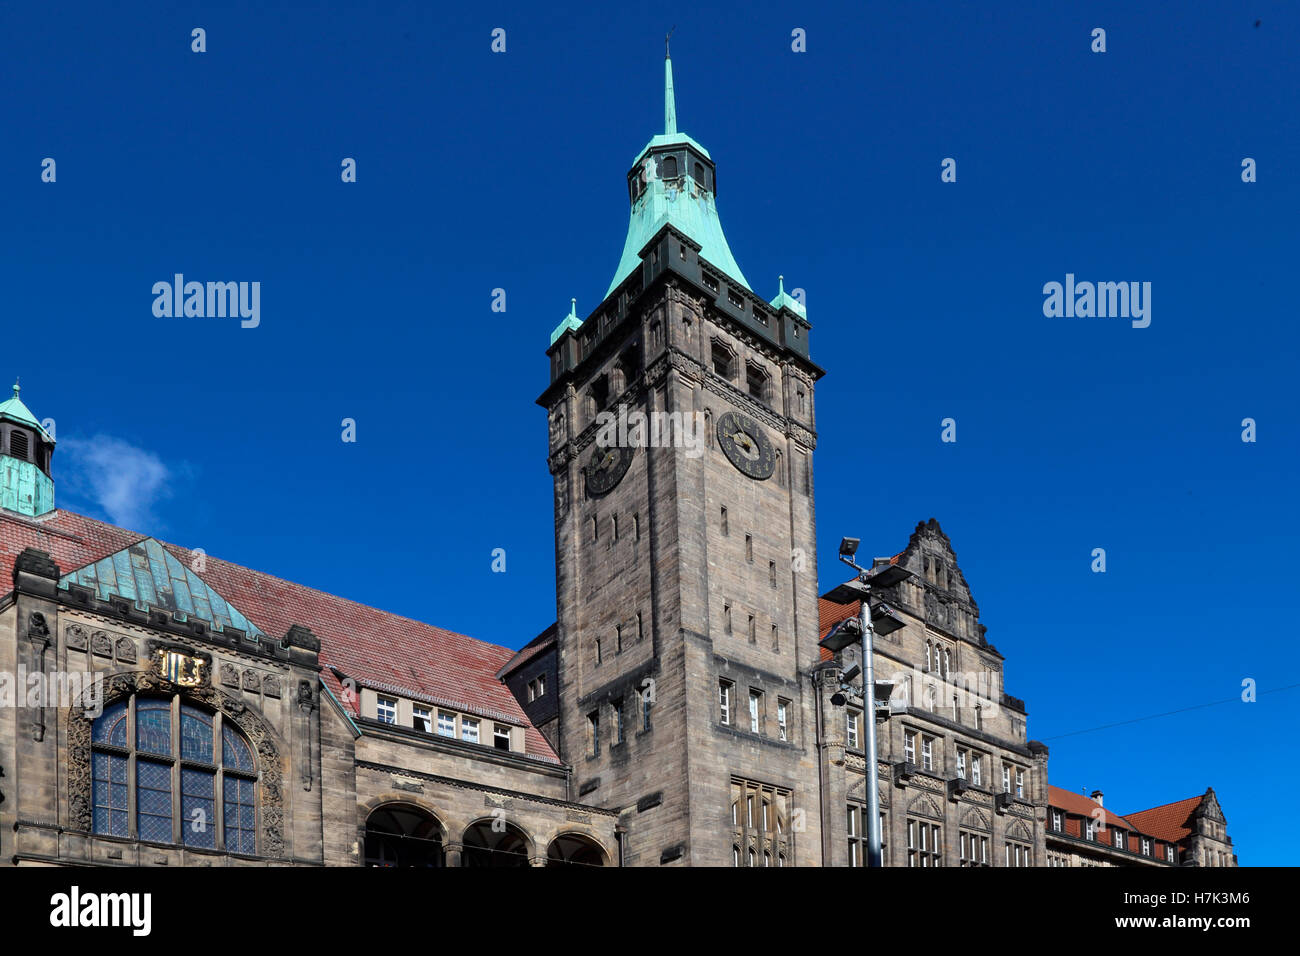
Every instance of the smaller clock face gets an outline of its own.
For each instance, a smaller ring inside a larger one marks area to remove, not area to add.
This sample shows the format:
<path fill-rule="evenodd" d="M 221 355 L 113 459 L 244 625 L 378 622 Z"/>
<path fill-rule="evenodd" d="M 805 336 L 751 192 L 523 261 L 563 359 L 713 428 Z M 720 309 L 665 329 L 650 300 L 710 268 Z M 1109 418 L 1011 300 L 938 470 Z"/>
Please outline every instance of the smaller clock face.
<path fill-rule="evenodd" d="M 719 417 L 717 425 L 717 435 L 721 448 L 734 466 L 744 474 L 756 480 L 765 480 L 771 477 L 775 469 L 775 448 L 765 432 L 758 424 L 748 417 L 736 412 L 727 412 Z"/>
<path fill-rule="evenodd" d="M 586 489 L 588 494 L 594 496 L 605 494 L 617 485 L 630 466 L 634 453 L 634 448 L 613 446 L 605 447 L 597 446 L 593 450 L 583 471 L 586 479 Z"/>

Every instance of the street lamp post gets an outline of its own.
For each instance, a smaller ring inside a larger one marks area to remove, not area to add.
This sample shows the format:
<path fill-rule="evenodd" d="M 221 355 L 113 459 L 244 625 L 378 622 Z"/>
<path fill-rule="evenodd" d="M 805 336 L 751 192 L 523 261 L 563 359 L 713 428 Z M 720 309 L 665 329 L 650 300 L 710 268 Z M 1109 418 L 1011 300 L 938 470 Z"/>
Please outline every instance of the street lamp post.
<path fill-rule="evenodd" d="M 841 638 L 833 633 L 821 642 L 834 652 L 849 645 L 852 630 L 860 630 L 863 686 L 863 714 L 865 727 L 867 842 L 866 867 L 881 867 L 881 839 L 877 734 L 876 730 L 878 702 L 874 668 L 874 638 L 875 626 L 871 604 L 872 587 L 892 587 L 911 574 L 897 565 L 890 565 L 875 571 L 861 567 L 854 559 L 861 540 L 847 537 L 841 541 L 839 559 L 857 572 L 857 580 L 835 589 L 846 597 L 856 596 L 860 601 L 860 613 L 855 628 L 844 628 L 845 634 Z M 890 632 L 902 626 L 901 622 L 887 614 L 889 609 L 884 608 Z"/>

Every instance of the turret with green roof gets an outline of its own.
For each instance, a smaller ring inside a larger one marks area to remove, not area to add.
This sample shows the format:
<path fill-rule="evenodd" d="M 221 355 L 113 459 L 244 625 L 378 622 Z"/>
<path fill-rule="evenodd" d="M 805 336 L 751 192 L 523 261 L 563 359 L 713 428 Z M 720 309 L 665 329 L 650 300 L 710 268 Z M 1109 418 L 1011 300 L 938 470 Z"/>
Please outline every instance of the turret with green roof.
<path fill-rule="evenodd" d="M 19 383 L 15 382 L 12 397 L 0 404 L 0 507 L 32 518 L 54 510 L 54 489 L 49 466 L 56 441 L 21 400 Z"/>

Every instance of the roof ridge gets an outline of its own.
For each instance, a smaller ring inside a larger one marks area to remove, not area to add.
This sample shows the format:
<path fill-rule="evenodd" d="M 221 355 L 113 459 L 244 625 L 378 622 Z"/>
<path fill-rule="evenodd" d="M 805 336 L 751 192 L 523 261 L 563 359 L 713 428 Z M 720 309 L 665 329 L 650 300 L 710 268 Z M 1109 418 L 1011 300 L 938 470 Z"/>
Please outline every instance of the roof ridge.
<path fill-rule="evenodd" d="M 1176 800 L 1167 803 L 1136 811 L 1132 811 L 1129 815 L 1136 815 L 1172 807 L 1178 804 L 1203 800 L 1205 794 L 1202 794 Z"/>

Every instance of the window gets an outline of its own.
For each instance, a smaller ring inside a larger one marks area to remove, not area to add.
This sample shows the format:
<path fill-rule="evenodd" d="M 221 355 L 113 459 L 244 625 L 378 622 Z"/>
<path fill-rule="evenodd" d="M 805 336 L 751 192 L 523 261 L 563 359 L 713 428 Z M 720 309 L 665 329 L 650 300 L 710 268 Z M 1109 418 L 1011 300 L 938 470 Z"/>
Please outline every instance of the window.
<path fill-rule="evenodd" d="M 769 582 L 771 588 L 776 588 L 777 584 L 776 575 L 776 565 L 775 561 L 769 561 Z"/>
<path fill-rule="evenodd" d="M 623 647 L 622 636 L 622 625 L 616 625 L 616 653 L 621 652 Z"/>
<path fill-rule="evenodd" d="M 649 686 L 641 694 L 642 731 L 651 730 L 651 713 L 652 701 Z"/>
<path fill-rule="evenodd" d="M 256 851 L 256 770 L 252 748 L 233 723 L 222 714 L 196 708 L 178 698 L 132 697 L 110 704 L 91 726 L 92 817 L 94 833 L 160 842 L 253 855 Z M 128 783 L 133 764 L 135 779 L 134 795 Z"/>
<path fill-rule="evenodd" d="M 1024 799 L 1024 770 L 1017 768 L 1015 772 L 1015 794 L 1018 799 Z"/>
<path fill-rule="evenodd" d="M 1002 792 L 1007 793 L 1011 793 L 1010 771 L 1010 767 L 1004 763 L 1002 766 Z"/>
<path fill-rule="evenodd" d="M 748 866 L 758 865 L 758 854 L 770 855 L 770 863 L 765 859 L 763 865 L 783 867 L 789 850 L 788 837 L 792 801 L 790 791 L 770 785 L 733 777 L 731 781 L 731 803 L 730 816 L 732 825 L 733 863 L 748 859 Z"/>
<path fill-rule="evenodd" d="M 660 175 L 662 179 L 670 179 L 678 177 L 678 162 L 676 157 L 672 156 L 667 156 L 662 158 L 661 163 L 662 169 Z"/>
<path fill-rule="evenodd" d="M 1057 832 L 1062 832 L 1064 828 L 1063 825 L 1063 814 L 1060 810 L 1053 809 L 1051 812 L 1051 829 Z"/>
<path fill-rule="evenodd" d="M 732 625 L 731 604 L 724 604 L 724 629 L 725 633 L 730 634 L 732 633 Z"/>
<path fill-rule="evenodd" d="M 860 747 L 859 736 L 859 714 L 851 711 L 847 712 L 847 728 L 846 745 L 850 748 L 857 749 Z"/>
<path fill-rule="evenodd" d="M 1166 860 L 1169 862 L 1175 862 L 1176 858 L 1174 845 L 1168 844 L 1166 847 Z"/>
<path fill-rule="evenodd" d="M 959 748 L 956 753 L 956 769 L 957 777 L 964 780 L 966 779 L 967 755 L 968 752 L 964 749 Z"/>
<path fill-rule="evenodd" d="M 1085 839 L 1094 840 L 1096 836 L 1096 827 L 1097 827 L 1095 819 L 1088 819 L 1083 821 Z"/>
<path fill-rule="evenodd" d="M 735 355 L 723 344 L 715 340 L 712 345 L 712 362 L 715 373 L 728 380 L 734 379 L 735 370 Z"/>
<path fill-rule="evenodd" d="M 508 725 L 494 724 L 493 740 L 494 748 L 507 751 L 511 750 L 511 730 Z"/>
<path fill-rule="evenodd" d="M 643 625 L 643 618 L 641 612 L 637 612 L 636 616 L 637 626 L 637 633 L 636 638 L 638 642 L 642 640 L 644 636 Z"/>
<path fill-rule="evenodd" d="M 431 731 L 431 716 L 429 708 L 418 705 L 413 705 L 413 728 L 427 733 Z"/>
<path fill-rule="evenodd" d="M 545 675 L 538 675 L 537 682 L 537 697 L 543 697 L 546 691 L 545 686 Z"/>
<path fill-rule="evenodd" d="M 989 851 L 989 840 L 987 836 L 960 830 L 959 835 L 959 855 L 960 861 L 959 865 L 963 867 L 985 867 L 990 866 Z"/>
<path fill-rule="evenodd" d="M 616 542 L 619 538 L 619 533 L 618 516 L 614 514 L 611 518 L 611 523 L 612 537 Z"/>
<path fill-rule="evenodd" d="M 595 663 L 598 667 L 602 663 L 603 659 L 602 652 L 602 640 L 599 638 L 595 638 Z"/>
<path fill-rule="evenodd" d="M 1008 842 L 1005 847 L 1005 865 L 1009 867 L 1032 867 L 1030 846 L 1018 843 Z"/>
<path fill-rule="evenodd" d="M 912 732 L 907 732 L 904 736 L 904 758 L 906 763 L 911 764 L 915 764 L 916 733 Z"/>
<path fill-rule="evenodd" d="M 588 715 L 587 721 L 588 727 L 588 751 L 589 755 L 594 757 L 599 755 L 600 751 L 599 724 L 599 712 L 593 712 Z"/>
<path fill-rule="evenodd" d="M 745 538 L 745 543 L 746 559 L 748 563 L 753 563 L 753 542 L 752 535 L 746 533 Z"/>
<path fill-rule="evenodd" d="M 774 622 L 771 626 L 771 640 L 772 638 L 771 649 L 774 651 L 779 651 L 780 647 L 779 638 L 779 626 Z"/>
<path fill-rule="evenodd" d="M 860 832 L 860 821 L 864 822 L 861 808 L 850 805 L 848 809 L 848 841 L 850 866 L 856 867 L 865 865 L 866 846 L 864 834 Z"/>
<path fill-rule="evenodd" d="M 1142 836 L 1141 841 L 1141 852 L 1143 856 L 1151 856 L 1152 845 L 1150 839 Z"/>
<path fill-rule="evenodd" d="M 527 688 L 527 700 L 532 703 L 536 698 L 536 680 L 528 681 Z"/>
<path fill-rule="evenodd" d="M 623 744 L 625 740 L 625 706 L 623 701 L 619 700 L 612 705 L 614 724 L 614 745 Z"/>
<path fill-rule="evenodd" d="M 982 757 L 977 753 L 971 751 L 971 781 L 974 786 L 982 786 Z"/>
<path fill-rule="evenodd" d="M 746 384 L 749 395 L 764 401 L 768 398 L 768 374 L 759 366 L 752 363 L 746 363 Z"/>
<path fill-rule="evenodd" d="M 925 669 L 927 672 L 933 670 L 933 647 L 931 642 L 927 641 L 925 647 L 925 652 L 926 656 L 925 661 Z"/>
<path fill-rule="evenodd" d="M 752 689 L 749 694 L 749 708 L 750 730 L 755 733 L 760 733 L 762 728 L 761 710 L 762 698 L 762 693 Z"/>
<path fill-rule="evenodd" d="M 908 867 L 936 867 L 941 865 L 941 829 L 940 825 L 914 819 L 907 819 Z"/>
<path fill-rule="evenodd" d="M 725 725 L 731 725 L 731 707 L 733 684 L 725 680 L 719 681 L 719 697 L 720 719 L 721 723 Z"/>
<path fill-rule="evenodd" d="M 727 507 L 723 506 L 720 510 L 720 526 L 721 532 L 724 536 L 729 534 Z"/>
<path fill-rule="evenodd" d="M 377 701 L 377 719 L 382 722 L 395 725 L 397 717 L 397 700 L 382 696 L 378 696 Z"/>
<path fill-rule="evenodd" d="M 461 721 L 461 739 L 466 742 L 475 743 L 479 743 L 479 720 L 462 716 Z"/>
<path fill-rule="evenodd" d="M 598 540 L 598 517 L 593 515 L 591 518 L 591 539 L 593 542 Z"/>
<path fill-rule="evenodd" d="M 693 177 L 696 182 L 701 188 L 705 188 L 704 169 L 701 163 L 695 161 L 693 168 Z"/>
<path fill-rule="evenodd" d="M 788 711 L 789 701 L 778 698 L 777 711 L 778 734 L 781 741 L 788 741 Z"/>
<path fill-rule="evenodd" d="M 634 540 L 639 541 L 641 537 L 639 514 L 634 514 L 633 519 Z"/>
<path fill-rule="evenodd" d="M 748 640 L 751 644 L 756 642 L 756 623 L 754 615 L 750 614 L 748 617 Z"/>
<path fill-rule="evenodd" d="M 930 771 L 934 771 L 934 763 L 933 750 L 934 738 L 927 735 L 922 735 L 921 741 L 922 745 L 922 760 L 921 765 L 923 770 Z"/>
<path fill-rule="evenodd" d="M 437 733 L 442 736 L 451 737 L 455 737 L 455 715 L 444 711 L 439 711 L 437 718 Z"/>
<path fill-rule="evenodd" d="M 1126 849 L 1126 840 L 1124 831 L 1115 828 L 1113 835 L 1114 844 L 1115 848 Z"/>

